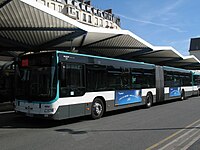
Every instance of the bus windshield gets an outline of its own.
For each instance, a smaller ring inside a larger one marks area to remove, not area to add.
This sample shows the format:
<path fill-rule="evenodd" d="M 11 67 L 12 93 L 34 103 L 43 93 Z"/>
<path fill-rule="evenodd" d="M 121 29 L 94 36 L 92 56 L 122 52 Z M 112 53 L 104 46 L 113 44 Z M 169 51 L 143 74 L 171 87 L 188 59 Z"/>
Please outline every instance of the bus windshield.
<path fill-rule="evenodd" d="M 18 67 L 17 71 L 16 90 L 16 98 L 20 100 L 37 101 L 48 101 L 53 100 L 56 96 L 56 71 L 55 66 L 46 65 L 36 66 L 28 66 L 28 65 L 25 67 Z"/>

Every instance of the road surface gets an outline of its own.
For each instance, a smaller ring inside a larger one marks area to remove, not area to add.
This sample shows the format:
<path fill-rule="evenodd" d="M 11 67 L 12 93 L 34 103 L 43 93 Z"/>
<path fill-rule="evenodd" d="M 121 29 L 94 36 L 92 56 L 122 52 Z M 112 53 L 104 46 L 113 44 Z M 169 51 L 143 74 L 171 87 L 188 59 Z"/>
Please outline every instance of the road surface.
<path fill-rule="evenodd" d="M 194 150 L 200 146 L 200 97 L 193 97 L 183 101 L 176 101 L 154 106 L 149 109 L 145 109 L 140 107 L 111 112 L 107 113 L 103 118 L 96 120 L 92 120 L 88 117 L 82 117 L 60 121 L 52 121 L 39 119 L 29 118 L 15 114 L 14 111 L 0 112 L 0 150 L 17 150 L 15 149 L 23 150 L 53 150 L 57 149 L 76 150 L 126 150 L 148 150 L 161 149 L 165 150 L 178 149 L 187 149 Z"/>

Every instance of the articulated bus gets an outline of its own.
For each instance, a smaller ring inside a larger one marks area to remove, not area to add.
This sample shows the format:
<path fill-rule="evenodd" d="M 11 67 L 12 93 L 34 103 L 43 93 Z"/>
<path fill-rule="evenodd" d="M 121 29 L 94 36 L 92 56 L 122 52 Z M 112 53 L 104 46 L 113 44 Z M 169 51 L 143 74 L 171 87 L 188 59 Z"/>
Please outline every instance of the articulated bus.
<path fill-rule="evenodd" d="M 177 98 L 184 100 L 189 96 L 195 94 L 199 95 L 200 86 L 198 86 L 200 77 L 188 70 L 164 66 L 157 66 L 152 64 L 116 59 L 80 54 L 57 51 L 52 52 L 47 52 L 22 55 L 19 59 L 18 66 L 16 72 L 16 91 L 15 108 L 16 112 L 22 113 L 31 117 L 40 117 L 58 120 L 87 115 L 91 115 L 93 119 L 101 118 L 105 112 L 130 107 L 141 105 L 145 105 L 147 107 L 151 107 L 153 103 L 161 102 Z"/>

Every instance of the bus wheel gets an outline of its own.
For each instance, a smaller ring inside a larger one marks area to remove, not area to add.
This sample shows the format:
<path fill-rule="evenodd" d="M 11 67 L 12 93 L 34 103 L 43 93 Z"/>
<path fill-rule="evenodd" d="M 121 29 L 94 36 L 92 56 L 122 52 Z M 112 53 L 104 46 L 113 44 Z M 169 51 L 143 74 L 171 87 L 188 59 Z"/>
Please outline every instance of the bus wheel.
<path fill-rule="evenodd" d="M 147 93 L 145 100 L 146 101 L 145 104 L 146 108 L 150 108 L 152 106 L 153 102 L 153 98 L 151 94 L 149 93 Z"/>
<path fill-rule="evenodd" d="M 97 119 L 101 118 L 104 112 L 104 105 L 101 99 L 99 98 L 95 98 L 95 99 L 92 104 L 91 115 L 93 119 Z"/>
<path fill-rule="evenodd" d="M 185 100 L 186 99 L 184 90 L 182 90 L 181 95 L 181 100 Z"/>

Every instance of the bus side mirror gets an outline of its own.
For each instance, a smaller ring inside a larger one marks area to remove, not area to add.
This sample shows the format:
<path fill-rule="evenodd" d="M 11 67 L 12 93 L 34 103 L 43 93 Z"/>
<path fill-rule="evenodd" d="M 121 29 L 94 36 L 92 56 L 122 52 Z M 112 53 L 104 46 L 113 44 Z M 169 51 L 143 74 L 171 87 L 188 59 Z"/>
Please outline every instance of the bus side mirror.
<path fill-rule="evenodd" d="M 66 77 L 65 73 L 65 70 L 66 66 L 65 68 L 65 63 L 61 62 L 59 64 L 59 78 L 61 81 L 65 80 L 65 75 Z"/>

